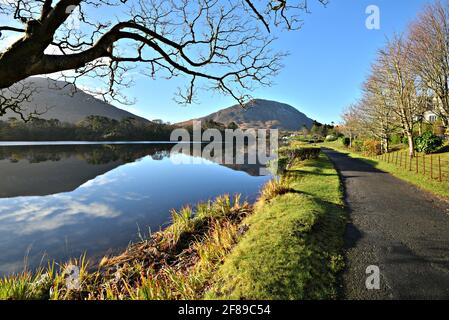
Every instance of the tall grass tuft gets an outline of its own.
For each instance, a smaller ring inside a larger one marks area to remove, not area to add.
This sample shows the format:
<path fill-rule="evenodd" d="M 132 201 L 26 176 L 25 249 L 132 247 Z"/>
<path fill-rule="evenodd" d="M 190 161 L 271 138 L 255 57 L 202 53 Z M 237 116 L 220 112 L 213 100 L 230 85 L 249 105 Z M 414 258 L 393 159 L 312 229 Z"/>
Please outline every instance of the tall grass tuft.
<path fill-rule="evenodd" d="M 280 195 L 286 194 L 292 190 L 289 183 L 288 179 L 284 178 L 280 178 L 278 179 L 274 179 L 267 182 L 263 187 L 260 192 L 259 202 L 266 202 Z"/>
<path fill-rule="evenodd" d="M 0 279 L 0 300 L 35 300 L 50 299 L 50 291 L 54 278 L 55 273 L 54 270 L 54 264 L 50 264 L 45 271 L 42 267 L 34 273 L 27 271 L 21 273 L 13 276 Z"/>

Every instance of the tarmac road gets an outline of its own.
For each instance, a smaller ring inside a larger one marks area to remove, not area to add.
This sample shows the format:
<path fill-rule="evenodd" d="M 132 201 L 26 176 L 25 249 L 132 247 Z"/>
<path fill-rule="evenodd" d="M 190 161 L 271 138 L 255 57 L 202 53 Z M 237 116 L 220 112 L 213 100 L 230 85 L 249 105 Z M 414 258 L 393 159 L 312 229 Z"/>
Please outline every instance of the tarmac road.
<path fill-rule="evenodd" d="M 343 299 L 449 299 L 449 203 L 438 198 L 386 173 L 376 169 L 361 160 L 354 159 L 332 150 L 324 150 L 334 163 L 340 173 L 345 191 L 345 198 L 349 211 L 349 221 L 345 235 L 347 268 L 342 275 L 341 295 Z M 380 290 L 367 290 L 365 283 L 368 276 L 365 269 L 369 266 L 378 266 L 380 271 Z"/>

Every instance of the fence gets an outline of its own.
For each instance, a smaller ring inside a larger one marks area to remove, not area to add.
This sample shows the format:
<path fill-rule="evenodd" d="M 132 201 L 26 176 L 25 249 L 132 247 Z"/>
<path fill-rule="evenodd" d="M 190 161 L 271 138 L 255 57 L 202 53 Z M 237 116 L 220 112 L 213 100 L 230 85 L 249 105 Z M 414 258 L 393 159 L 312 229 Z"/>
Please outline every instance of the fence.
<path fill-rule="evenodd" d="M 432 154 L 428 155 L 424 154 L 417 154 L 412 159 L 406 151 L 386 153 L 375 157 L 377 159 L 397 166 L 414 173 L 422 175 L 439 182 L 449 182 L 449 159 L 444 158 L 440 155 L 436 154 Z"/>

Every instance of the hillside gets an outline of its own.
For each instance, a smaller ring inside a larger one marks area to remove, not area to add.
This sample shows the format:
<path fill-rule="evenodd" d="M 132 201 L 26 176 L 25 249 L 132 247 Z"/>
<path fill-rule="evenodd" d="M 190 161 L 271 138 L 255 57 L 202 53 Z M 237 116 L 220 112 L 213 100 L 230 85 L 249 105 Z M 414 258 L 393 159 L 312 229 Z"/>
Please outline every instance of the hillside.
<path fill-rule="evenodd" d="M 210 121 L 210 120 L 227 125 L 234 122 L 242 129 L 253 128 L 266 128 L 286 130 L 300 130 L 304 125 L 310 128 L 313 124 L 313 120 L 309 118 L 295 108 L 287 104 L 261 99 L 254 99 L 244 109 L 239 105 L 235 105 L 195 120 Z M 183 126 L 189 125 L 194 120 L 190 120 L 177 124 Z"/>
<path fill-rule="evenodd" d="M 131 117 L 137 120 L 145 123 L 150 121 L 113 106 L 79 89 L 75 90 L 73 85 L 65 82 L 52 80 L 52 79 L 37 77 L 31 77 L 25 81 L 38 90 L 33 94 L 31 102 L 24 102 L 23 105 L 26 114 L 31 111 L 37 110 L 41 112 L 49 109 L 39 117 L 46 120 L 53 119 L 57 119 L 62 122 L 66 122 L 74 124 L 84 119 L 88 116 L 93 115 L 103 116 L 112 119 L 119 120 Z M 0 120 L 6 120 L 11 117 L 18 117 L 18 115 L 10 111 L 0 118 Z"/>

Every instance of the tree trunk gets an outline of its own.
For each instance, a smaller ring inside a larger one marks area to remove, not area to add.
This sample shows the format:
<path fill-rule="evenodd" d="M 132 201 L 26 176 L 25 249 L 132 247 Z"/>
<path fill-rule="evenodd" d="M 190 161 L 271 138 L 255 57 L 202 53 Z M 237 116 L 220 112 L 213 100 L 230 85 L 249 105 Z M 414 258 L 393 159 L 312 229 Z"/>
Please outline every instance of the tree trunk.
<path fill-rule="evenodd" d="M 414 146 L 413 135 L 411 133 L 407 133 L 409 149 L 409 154 L 410 158 L 414 157 Z"/>
<path fill-rule="evenodd" d="M 380 139 L 381 148 L 381 152 L 382 154 L 386 152 L 386 150 L 385 139 L 383 138 Z"/>

